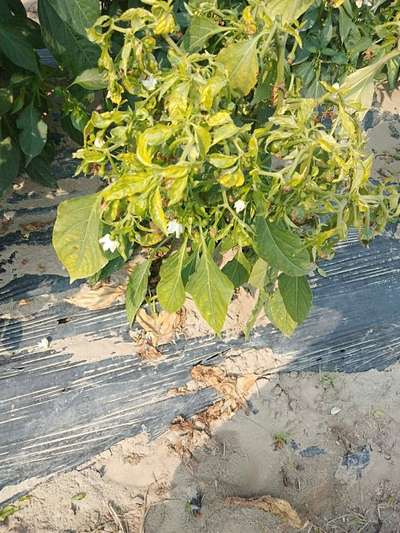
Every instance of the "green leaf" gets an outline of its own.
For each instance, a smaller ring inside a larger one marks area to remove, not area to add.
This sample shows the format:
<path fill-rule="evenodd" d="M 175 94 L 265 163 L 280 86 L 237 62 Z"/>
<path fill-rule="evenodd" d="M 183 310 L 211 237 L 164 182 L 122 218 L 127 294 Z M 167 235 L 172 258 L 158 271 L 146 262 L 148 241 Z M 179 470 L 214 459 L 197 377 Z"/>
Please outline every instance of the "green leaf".
<path fill-rule="evenodd" d="M 303 322 L 307 317 L 311 308 L 312 302 L 312 292 L 306 276 L 300 277 L 293 277 L 285 274 L 281 274 L 278 279 L 279 290 L 282 296 L 283 301 L 288 312 L 292 319 L 299 324 Z"/>
<path fill-rule="evenodd" d="M 316 0 L 267 0 L 266 5 L 266 11 L 269 17 L 273 20 L 277 17 L 280 17 L 283 23 L 291 22 L 298 19 L 314 2 Z"/>
<path fill-rule="evenodd" d="M 190 26 L 186 32 L 183 41 L 183 45 L 184 49 L 190 52 L 196 52 L 204 48 L 208 41 L 212 36 L 224 31 L 224 27 L 220 26 L 208 18 L 201 16 L 192 16 Z"/>
<path fill-rule="evenodd" d="M 258 258 L 255 263 L 252 269 L 248 282 L 251 286 L 257 289 L 264 289 L 268 265 L 264 259 Z"/>
<path fill-rule="evenodd" d="M 91 68 L 83 71 L 74 79 L 73 84 L 77 84 L 86 89 L 91 90 L 98 90 L 106 88 L 107 84 L 106 73 L 98 68 Z"/>
<path fill-rule="evenodd" d="M 243 253 L 240 250 L 236 255 L 234 259 L 225 264 L 222 271 L 229 279 L 233 284 L 234 287 L 237 288 L 241 286 L 249 280 L 249 277 L 251 266 L 249 262 Z"/>
<path fill-rule="evenodd" d="M 10 137 L 5 137 L 0 143 L 0 196 L 9 188 L 18 174 L 20 163 L 20 150 Z"/>
<path fill-rule="evenodd" d="M 209 154 L 208 159 L 209 162 L 214 166 L 220 169 L 225 169 L 233 166 L 236 162 L 238 158 L 238 156 L 233 156 L 216 153 L 212 153 L 214 154 Z"/>
<path fill-rule="evenodd" d="M 172 254 L 166 259 L 162 263 L 160 270 L 160 279 L 156 290 L 158 299 L 162 307 L 167 311 L 171 313 L 177 312 L 181 308 L 185 301 L 185 290 L 182 278 L 182 270 L 184 261 L 186 254 L 186 239 L 180 248 L 180 249 Z"/>
<path fill-rule="evenodd" d="M 400 58 L 398 57 L 389 61 L 386 68 L 387 68 L 387 74 L 389 90 L 392 91 L 396 89 L 398 82 L 400 70 Z"/>
<path fill-rule="evenodd" d="M 273 294 L 267 301 L 265 305 L 265 311 L 268 318 L 274 326 L 280 330 L 283 334 L 287 336 L 291 336 L 296 328 L 298 324 L 294 321 L 288 312 L 279 289 L 277 289 Z"/>
<path fill-rule="evenodd" d="M 352 20 L 347 14 L 344 7 L 342 5 L 339 9 L 339 15 L 338 19 L 339 25 L 339 31 L 342 44 L 343 43 L 345 43 L 350 33 L 355 25 L 354 24 Z"/>
<path fill-rule="evenodd" d="M 100 3 L 96 0 L 46 0 L 57 14 L 62 21 L 78 34 L 86 37 L 86 29 L 93 26 L 100 14 Z"/>
<path fill-rule="evenodd" d="M 48 162 L 41 157 L 35 157 L 27 166 L 25 170 L 31 179 L 41 185 L 48 187 L 57 187 L 57 182 L 54 176 L 52 175 L 50 166 Z"/>
<path fill-rule="evenodd" d="M 20 144 L 22 151 L 27 155 L 27 164 L 42 151 L 47 139 L 47 124 L 42 119 L 40 113 L 34 106 L 32 101 L 19 115 L 16 123 L 17 123 L 18 128 L 22 130 L 19 135 Z"/>
<path fill-rule="evenodd" d="M 62 202 L 58 207 L 56 220 L 53 232 L 53 245 L 58 257 L 66 268 L 72 281 L 76 279 L 85 278 L 93 275 L 106 265 L 107 259 L 99 243 L 102 227 L 101 218 L 100 195 L 90 194 Z"/>
<path fill-rule="evenodd" d="M 0 508 L 0 523 L 5 521 L 7 518 L 11 516 L 18 511 L 18 507 L 17 507 L 13 505 L 7 505 L 5 506 Z"/>
<path fill-rule="evenodd" d="M 229 304 L 233 295 L 234 287 L 230 280 L 221 271 L 215 263 L 207 247 L 203 243 L 203 249 L 201 258 L 195 272 L 191 276 L 186 287 L 187 292 L 191 295 L 201 315 L 216 333 L 220 333 L 224 324 Z"/>
<path fill-rule="evenodd" d="M 72 496 L 71 500 L 78 501 L 82 500 L 87 497 L 85 492 L 81 492 Z"/>
<path fill-rule="evenodd" d="M 62 20 L 56 10 L 51 0 L 38 0 L 38 11 L 42 34 L 45 43 L 57 60 L 74 75 L 78 75 L 85 69 L 96 67 L 99 56 L 99 47 L 90 41 L 83 35 L 75 31 L 74 28 Z"/>
<path fill-rule="evenodd" d="M 168 234 L 168 228 L 167 230 L 168 222 L 162 204 L 162 199 L 159 186 L 153 194 L 150 201 L 149 209 L 152 220 L 155 225 L 166 235 Z"/>
<path fill-rule="evenodd" d="M 258 40 L 256 37 L 251 39 L 231 44 L 221 50 L 217 57 L 217 61 L 224 65 L 229 75 L 229 83 L 232 89 L 237 90 L 245 96 L 256 86 L 259 69 L 257 54 L 257 44 Z"/>
<path fill-rule="evenodd" d="M 35 74 L 39 74 L 39 68 L 36 54 L 33 48 L 30 44 L 28 40 L 24 38 L 18 30 L 9 25 L 4 23 L 0 23 L 0 50 L 11 62 L 20 67 L 35 73 Z"/>
<path fill-rule="evenodd" d="M 13 102 L 13 94 L 11 90 L 7 88 L 0 88 L 0 115 L 2 115 L 6 113 L 11 109 Z"/>
<path fill-rule="evenodd" d="M 385 55 L 377 61 L 363 68 L 357 70 L 348 76 L 346 78 L 340 87 L 340 91 L 343 95 L 345 100 L 350 103 L 355 102 L 359 102 L 367 110 L 371 107 L 374 93 L 374 78 L 383 67 L 387 63 L 400 55 L 400 50 L 393 50 L 393 51 Z"/>
<path fill-rule="evenodd" d="M 304 247 L 300 237 L 285 227 L 277 223 L 268 223 L 263 216 L 257 214 L 256 221 L 256 250 L 259 256 L 276 269 L 282 271 L 291 276 L 302 276 L 310 270 L 310 263 L 308 251 Z"/>
<path fill-rule="evenodd" d="M 130 326 L 132 324 L 136 315 L 146 296 L 148 285 L 148 278 L 150 273 L 150 269 L 152 261 L 149 259 L 137 265 L 133 269 L 130 275 L 126 295 L 126 311 Z"/>

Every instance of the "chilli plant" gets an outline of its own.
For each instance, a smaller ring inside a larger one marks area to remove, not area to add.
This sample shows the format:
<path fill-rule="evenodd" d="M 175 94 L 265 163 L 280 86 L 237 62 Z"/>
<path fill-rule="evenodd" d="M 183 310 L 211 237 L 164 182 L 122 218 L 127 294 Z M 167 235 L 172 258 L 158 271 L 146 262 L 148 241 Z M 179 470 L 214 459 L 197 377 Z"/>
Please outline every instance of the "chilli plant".
<path fill-rule="evenodd" d="M 386 17 L 359 2 L 296 0 L 219 0 L 183 4 L 154 0 L 147 0 L 115 17 L 101 16 L 88 32 L 89 40 L 101 48 L 98 66 L 107 86 L 107 108 L 93 113 L 83 132 L 85 145 L 75 153 L 81 162 L 78 171 L 103 177 L 106 186 L 97 193 L 66 201 L 60 205 L 53 235 L 54 246 L 71 277 L 100 281 L 135 255 L 139 257 L 131 271 L 126 294 L 127 315 L 131 324 L 143 301 L 158 302 L 167 312 L 178 312 L 189 294 L 203 317 L 217 334 L 221 331 L 234 290 L 241 286 L 257 288 L 258 296 L 248 330 L 262 311 L 287 336 L 307 317 L 313 300 L 307 276 L 318 268 L 318 261 L 333 257 L 336 243 L 346 238 L 349 226 L 357 229 L 361 242 L 367 242 L 383 230 L 389 219 L 399 215 L 399 189 L 392 178 L 371 179 L 372 158 L 366 151 L 361 119 L 372 100 L 374 80 L 397 63 L 400 21 L 398 3 L 382 2 Z M 341 42 L 365 20 L 374 26 L 373 42 L 368 41 L 369 56 L 341 47 Z M 319 66 L 310 75 L 311 64 Z"/>

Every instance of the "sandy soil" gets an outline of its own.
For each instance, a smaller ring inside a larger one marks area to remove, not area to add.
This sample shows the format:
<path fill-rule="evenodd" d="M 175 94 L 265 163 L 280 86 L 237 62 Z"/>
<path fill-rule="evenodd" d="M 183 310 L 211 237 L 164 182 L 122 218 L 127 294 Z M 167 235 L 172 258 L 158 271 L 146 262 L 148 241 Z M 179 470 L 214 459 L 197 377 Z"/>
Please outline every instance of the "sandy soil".
<path fill-rule="evenodd" d="M 299 531 L 280 518 L 264 511 L 226 505 L 225 497 L 232 496 L 250 498 L 269 495 L 288 501 L 307 524 L 303 530 L 313 532 L 400 533 L 400 447 L 399 392 L 400 364 L 387 371 L 352 374 L 281 374 L 258 380 L 251 392 L 248 409 L 240 410 L 228 421 L 212 423 L 210 437 L 198 418 L 193 425 L 180 422 L 160 439 L 148 443 L 146 434 L 120 443 L 78 470 L 60 475 L 38 486 L 14 506 L 19 509 L 2 524 L 0 531 L 19 532 L 124 532 L 167 533 L 188 532 L 229 533 L 284 532 Z"/>

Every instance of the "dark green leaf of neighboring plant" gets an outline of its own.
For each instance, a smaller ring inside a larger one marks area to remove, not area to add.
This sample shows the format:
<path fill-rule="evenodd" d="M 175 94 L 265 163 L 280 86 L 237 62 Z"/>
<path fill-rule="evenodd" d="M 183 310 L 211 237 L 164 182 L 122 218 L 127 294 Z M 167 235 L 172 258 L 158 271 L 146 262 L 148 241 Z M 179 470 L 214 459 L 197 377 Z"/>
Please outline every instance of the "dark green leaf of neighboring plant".
<path fill-rule="evenodd" d="M 24 18 L 28 17 L 24 6 L 21 0 L 6 0 L 6 2 L 16 17 Z"/>
<path fill-rule="evenodd" d="M 263 216 L 259 215 L 256 218 L 256 250 L 259 256 L 270 264 L 275 269 L 282 271 L 291 276 L 302 276 L 310 271 L 310 261 L 308 252 L 305 248 L 299 236 L 292 232 L 287 228 L 277 223 L 268 223 Z"/>
<path fill-rule="evenodd" d="M 222 271 L 230 280 L 233 284 L 236 289 L 241 286 L 248 281 L 250 273 L 251 267 L 249 262 L 242 252 L 239 251 L 233 259 L 224 265 Z"/>
<path fill-rule="evenodd" d="M 135 319 L 136 315 L 144 300 L 147 292 L 150 269 L 152 261 L 148 259 L 139 264 L 135 265 L 130 275 L 126 293 L 126 311 L 129 323 L 131 325 Z"/>
<path fill-rule="evenodd" d="M 115 272 L 119 270 L 123 266 L 126 261 L 118 252 L 115 252 L 115 257 L 111 258 L 107 264 L 100 270 L 88 279 L 88 281 L 92 286 L 100 281 L 108 278 Z"/>
<path fill-rule="evenodd" d="M 338 20 L 339 24 L 339 32 L 342 44 L 343 43 L 345 43 L 350 33 L 355 25 L 354 24 L 352 20 L 347 14 L 344 7 L 342 5 L 339 9 L 339 16 Z"/>
<path fill-rule="evenodd" d="M 51 0 L 38 0 L 38 10 L 42 33 L 46 45 L 50 50 L 56 59 L 75 76 L 86 69 L 96 67 L 99 54 L 99 48 L 88 40 L 85 36 L 78 33 L 69 25 L 62 20 L 55 9 Z"/>
<path fill-rule="evenodd" d="M 31 102 L 19 115 L 17 121 L 17 125 L 20 130 L 22 130 L 19 135 L 20 147 L 27 157 L 27 164 L 42 151 L 47 139 L 47 125 L 41 117 L 40 113 Z"/>
<path fill-rule="evenodd" d="M 198 250 L 196 249 L 190 254 L 184 262 L 182 270 L 182 279 L 185 287 L 190 277 L 194 272 L 196 268 L 198 261 Z"/>
<path fill-rule="evenodd" d="M 172 254 L 167 258 L 163 260 L 160 270 L 160 279 L 156 290 L 158 299 L 162 307 L 168 312 L 173 313 L 179 310 L 185 302 L 185 290 L 182 278 L 182 269 L 186 253 L 186 241 L 181 245 L 180 249 Z"/>
<path fill-rule="evenodd" d="M 245 96 L 256 86 L 259 69 L 257 53 L 257 38 L 254 38 L 246 40 L 231 44 L 221 50 L 217 57 L 217 61 L 224 65 L 229 75 L 229 83 L 232 89 L 237 90 Z"/>
<path fill-rule="evenodd" d="M 57 186 L 57 182 L 55 178 L 52 174 L 50 164 L 45 160 L 41 157 L 35 157 L 29 164 L 25 169 L 26 172 L 32 180 L 44 186 L 53 188 Z"/>
<path fill-rule="evenodd" d="M 9 188 L 18 174 L 20 163 L 20 151 L 17 145 L 13 142 L 11 138 L 8 137 L 0 141 L 0 196 Z"/>
<path fill-rule="evenodd" d="M 17 29 L 12 27 L 11 24 L 0 23 L 0 50 L 11 62 L 20 67 L 33 72 L 39 75 L 39 68 L 36 54 L 33 48 L 26 38 L 25 39 Z"/>
<path fill-rule="evenodd" d="M 386 68 L 387 68 L 387 74 L 389 90 L 391 91 L 395 90 L 398 84 L 400 69 L 400 58 L 398 57 L 389 61 Z"/>
<path fill-rule="evenodd" d="M 80 73 L 75 79 L 72 83 L 79 85 L 84 88 L 90 90 L 97 90 L 106 88 L 107 84 L 106 73 L 98 68 L 90 68 L 92 69 L 87 69 Z"/>
<path fill-rule="evenodd" d="M 101 196 L 97 194 L 92 194 L 64 201 L 58 207 L 56 220 L 53 232 L 53 245 L 60 260 L 66 268 L 72 281 L 92 276 L 106 265 L 108 261 L 99 243 L 102 228 L 101 215 Z"/>
<path fill-rule="evenodd" d="M 68 25 L 76 33 L 86 37 L 86 29 L 92 26 L 100 15 L 100 4 L 98 0 L 46 0 L 64 24 Z"/>
<path fill-rule="evenodd" d="M 299 324 L 303 322 L 307 317 L 311 308 L 312 302 L 312 292 L 306 276 L 300 277 L 293 277 L 285 274 L 281 274 L 278 279 L 279 290 L 282 296 L 283 301 L 288 312 L 292 319 Z"/>
<path fill-rule="evenodd" d="M 191 18 L 190 27 L 186 32 L 183 41 L 183 47 L 190 52 L 196 52 L 204 48 L 208 41 L 212 36 L 224 31 L 224 27 L 220 26 L 208 18 L 201 16 L 195 16 Z"/>
<path fill-rule="evenodd" d="M 232 283 L 214 262 L 210 253 L 204 245 L 202 255 L 196 270 L 190 278 L 186 288 L 187 292 L 191 295 L 201 315 L 216 333 L 220 333 L 223 327 L 227 313 L 228 307 L 233 294 L 234 288 Z"/>
<path fill-rule="evenodd" d="M 268 318 L 274 326 L 280 330 L 283 334 L 287 336 L 291 336 L 296 328 L 298 324 L 294 321 L 288 312 L 279 289 L 278 289 L 270 296 L 265 305 L 265 311 Z"/>

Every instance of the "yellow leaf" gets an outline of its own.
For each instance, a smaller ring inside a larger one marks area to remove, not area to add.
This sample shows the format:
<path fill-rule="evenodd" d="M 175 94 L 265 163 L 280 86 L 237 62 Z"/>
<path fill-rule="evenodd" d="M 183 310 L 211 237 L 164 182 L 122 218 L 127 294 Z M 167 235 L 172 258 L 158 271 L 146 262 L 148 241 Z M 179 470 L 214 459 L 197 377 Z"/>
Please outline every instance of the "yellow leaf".
<path fill-rule="evenodd" d="M 218 180 L 223 186 L 227 188 L 234 187 L 239 187 L 243 185 L 244 181 L 244 175 L 240 168 L 236 168 L 233 172 L 227 172 L 221 175 L 218 179 Z"/>

